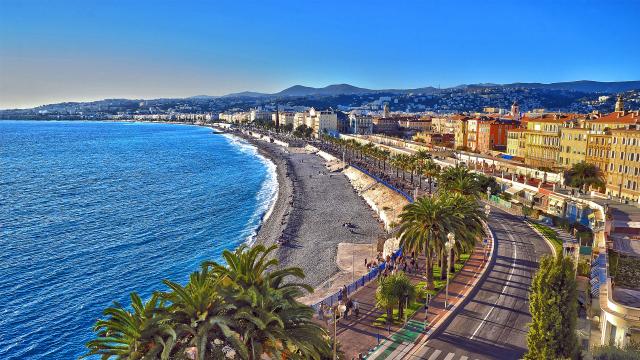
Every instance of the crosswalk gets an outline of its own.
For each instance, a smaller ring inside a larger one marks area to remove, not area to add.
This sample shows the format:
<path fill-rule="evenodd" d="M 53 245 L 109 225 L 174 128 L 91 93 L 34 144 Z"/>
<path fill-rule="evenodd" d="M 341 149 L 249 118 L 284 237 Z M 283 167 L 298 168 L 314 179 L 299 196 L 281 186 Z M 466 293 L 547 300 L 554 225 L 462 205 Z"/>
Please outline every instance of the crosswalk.
<path fill-rule="evenodd" d="M 432 348 L 428 346 L 423 346 L 416 352 L 413 343 L 404 343 L 394 348 L 383 346 L 366 359 L 375 360 L 416 360 L 420 359 L 429 360 L 477 360 L 466 355 L 458 354 L 439 349 Z"/>

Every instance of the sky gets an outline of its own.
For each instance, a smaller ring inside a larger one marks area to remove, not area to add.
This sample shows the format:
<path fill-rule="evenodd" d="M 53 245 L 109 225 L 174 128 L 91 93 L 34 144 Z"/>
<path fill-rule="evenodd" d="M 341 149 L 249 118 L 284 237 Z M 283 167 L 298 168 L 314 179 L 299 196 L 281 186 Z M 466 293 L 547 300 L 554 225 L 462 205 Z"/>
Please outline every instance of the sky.
<path fill-rule="evenodd" d="M 551 82 L 581 80 L 615 81 L 640 80 L 640 27 L 637 20 L 640 13 L 640 1 L 497 0 L 469 1 L 296 0 L 290 1 L 92 0 L 77 1 L 65 0 L 0 0 L 0 108 L 19 108 L 64 101 L 85 101 L 109 98 L 150 98 L 224 94 L 241 91 L 276 92 L 296 84 L 317 87 L 340 83 L 375 89 L 433 86 L 446 87 L 472 83 Z"/>

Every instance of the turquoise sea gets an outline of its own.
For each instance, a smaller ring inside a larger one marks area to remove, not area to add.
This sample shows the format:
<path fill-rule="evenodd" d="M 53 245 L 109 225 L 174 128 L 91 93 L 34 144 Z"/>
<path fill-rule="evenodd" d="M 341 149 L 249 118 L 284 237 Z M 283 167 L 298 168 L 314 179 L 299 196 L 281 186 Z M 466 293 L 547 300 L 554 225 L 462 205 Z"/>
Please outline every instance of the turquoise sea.
<path fill-rule="evenodd" d="M 153 290 L 162 289 L 162 278 L 183 282 L 202 260 L 219 259 L 223 249 L 232 249 L 251 238 L 277 195 L 275 166 L 258 155 L 255 148 L 241 141 L 203 127 L 149 123 L 0 121 L 0 300 L 0 359 L 74 359 L 85 352 L 84 343 L 93 336 L 91 328 L 103 309 L 114 301 L 128 303 L 128 293 L 135 290 L 147 297 Z"/>

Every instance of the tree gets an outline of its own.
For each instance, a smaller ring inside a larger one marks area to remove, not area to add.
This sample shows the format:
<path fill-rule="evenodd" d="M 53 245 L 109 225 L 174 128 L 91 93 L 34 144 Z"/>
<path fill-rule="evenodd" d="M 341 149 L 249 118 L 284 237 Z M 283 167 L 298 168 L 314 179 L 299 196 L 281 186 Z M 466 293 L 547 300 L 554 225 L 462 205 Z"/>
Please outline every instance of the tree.
<path fill-rule="evenodd" d="M 438 179 L 439 183 L 439 191 L 460 193 L 464 195 L 478 197 L 482 191 L 477 176 L 464 166 L 447 167 L 440 175 Z"/>
<path fill-rule="evenodd" d="M 631 342 L 630 344 L 622 348 L 611 345 L 595 347 L 592 352 L 592 356 L 594 360 L 640 360 L 640 343 L 635 342 Z"/>
<path fill-rule="evenodd" d="M 301 268 L 290 268 L 276 269 L 280 262 L 270 257 L 276 246 L 266 247 L 260 244 L 251 248 L 243 244 L 233 252 L 227 250 L 222 253 L 227 266 L 213 262 L 206 263 L 222 281 L 221 292 L 229 304 L 233 304 L 233 309 L 230 313 L 235 321 L 232 327 L 240 336 L 241 340 L 249 352 L 249 359 L 259 359 L 264 353 L 273 358 L 291 357 L 297 355 L 307 359 L 319 359 L 324 355 L 330 354 L 331 349 L 326 340 L 327 334 L 320 326 L 312 321 L 313 309 L 297 302 L 296 298 L 314 290 L 310 286 L 293 281 L 288 278 L 299 279 L 305 278 Z"/>
<path fill-rule="evenodd" d="M 441 170 L 440 166 L 435 163 L 434 161 L 429 159 L 425 162 L 423 167 L 422 170 L 422 174 L 428 178 L 429 192 L 430 195 L 433 191 L 433 187 L 432 186 L 433 182 L 433 178 L 437 178 L 440 174 Z"/>
<path fill-rule="evenodd" d="M 600 188 L 604 186 L 604 176 L 601 170 L 596 166 L 583 161 L 573 165 L 570 169 L 565 172 L 565 185 L 581 188 L 586 192 L 590 186 L 594 186 Z"/>
<path fill-rule="evenodd" d="M 241 245 L 235 252 L 225 251 L 223 255 L 227 265 L 210 262 L 203 263 L 200 270 L 191 274 L 188 282 L 184 285 L 167 280 L 163 281 L 170 291 L 155 293 L 147 304 L 143 305 L 139 296 L 132 294 L 132 312 L 117 304 L 104 312 L 110 318 L 97 321 L 95 329 L 99 337 L 88 342 L 89 351 L 86 356 L 101 355 L 103 359 L 152 359 L 185 358 L 189 354 L 199 360 L 210 359 L 221 359 L 233 352 L 242 359 L 254 360 L 266 357 L 277 359 L 325 359 L 330 357 L 331 351 L 329 336 L 323 328 L 312 321 L 313 309 L 295 300 L 310 287 L 292 281 L 291 277 L 299 279 L 305 276 L 300 268 L 278 268 L 278 261 L 270 257 L 275 247 L 266 248 L 260 245 L 250 248 Z"/>
<path fill-rule="evenodd" d="M 104 310 L 103 314 L 109 318 L 97 320 L 93 330 L 97 333 L 97 338 L 89 341 L 87 345 L 89 352 L 84 357 L 99 355 L 104 359 L 112 357 L 119 359 L 141 359 L 147 354 L 161 355 L 161 359 L 168 359 L 169 354 L 176 339 L 176 333 L 171 327 L 167 318 L 160 315 L 158 310 L 163 306 L 157 294 L 153 295 L 150 300 L 143 304 L 140 296 L 133 291 L 130 295 L 132 312 L 126 309 L 118 303 Z"/>
<path fill-rule="evenodd" d="M 416 289 L 407 276 L 402 271 L 388 276 L 380 278 L 378 281 L 378 287 L 376 290 L 376 306 L 386 309 L 387 313 L 387 322 L 392 321 L 392 310 L 396 305 L 398 308 L 398 320 L 403 319 L 405 304 L 412 303 L 416 298 Z"/>
<path fill-rule="evenodd" d="M 575 332 L 577 317 L 577 295 L 573 261 L 559 253 L 556 257 L 546 256 L 541 259 L 539 268 L 534 277 L 529 298 L 532 318 L 527 336 L 528 351 L 524 358 L 529 360 L 566 358 L 579 359 L 579 350 L 577 337 Z"/>

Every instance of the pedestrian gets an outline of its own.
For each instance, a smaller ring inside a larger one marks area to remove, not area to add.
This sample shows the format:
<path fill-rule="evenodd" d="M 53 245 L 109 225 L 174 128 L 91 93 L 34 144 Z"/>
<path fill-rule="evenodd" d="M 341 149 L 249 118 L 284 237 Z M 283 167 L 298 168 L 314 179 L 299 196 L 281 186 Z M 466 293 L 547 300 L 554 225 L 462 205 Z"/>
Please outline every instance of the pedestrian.
<path fill-rule="evenodd" d="M 353 301 L 350 299 L 349 298 L 346 304 L 345 315 L 345 319 L 348 319 L 348 316 L 350 311 L 353 307 Z"/>
<path fill-rule="evenodd" d="M 359 302 L 358 304 L 357 300 L 353 300 L 353 308 L 356 319 L 357 318 L 359 317 Z"/>
<path fill-rule="evenodd" d="M 342 290 L 342 299 L 346 301 L 347 295 L 348 295 L 347 292 L 347 288 L 344 284 Z"/>

